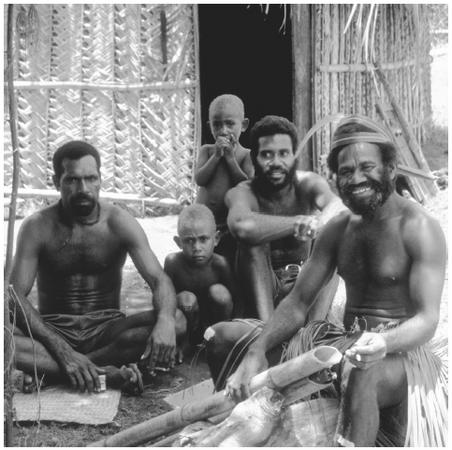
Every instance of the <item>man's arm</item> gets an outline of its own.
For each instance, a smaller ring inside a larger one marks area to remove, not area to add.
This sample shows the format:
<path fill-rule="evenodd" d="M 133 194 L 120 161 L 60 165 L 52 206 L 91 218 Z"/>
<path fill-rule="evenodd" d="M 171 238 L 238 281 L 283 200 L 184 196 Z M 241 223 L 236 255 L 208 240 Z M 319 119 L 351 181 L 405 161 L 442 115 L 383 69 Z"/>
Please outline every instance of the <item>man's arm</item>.
<path fill-rule="evenodd" d="M 249 382 L 252 377 L 267 367 L 266 353 L 294 335 L 305 323 L 308 312 L 322 287 L 326 285 L 335 271 L 337 263 L 337 246 L 348 219 L 344 216 L 333 220 L 325 226 L 315 242 L 312 254 L 303 266 L 301 271 L 292 290 L 282 301 L 266 323 L 259 337 L 250 347 L 245 357 L 235 373 L 228 380 L 226 389 L 235 399 L 239 400 L 249 396 Z"/>
<path fill-rule="evenodd" d="M 216 270 L 218 274 L 219 281 L 222 285 L 226 287 L 231 295 L 233 303 L 233 317 L 239 317 L 243 309 L 243 305 L 239 301 L 240 299 L 238 298 L 235 279 L 234 274 L 227 260 L 223 256 L 217 255 L 218 257 L 216 266 Z"/>
<path fill-rule="evenodd" d="M 403 231 L 404 239 L 407 251 L 412 261 L 409 276 L 409 296 L 415 311 L 415 315 L 394 328 L 380 333 L 365 333 L 346 354 L 359 367 L 365 368 L 385 357 L 385 354 L 409 351 L 425 343 L 432 338 L 435 332 L 439 318 L 440 304 L 445 275 L 446 259 L 446 243 L 444 235 L 439 225 L 435 220 L 423 215 L 416 220 L 408 221 Z"/>
<path fill-rule="evenodd" d="M 95 388 L 100 389 L 99 373 L 104 373 L 85 356 L 73 350 L 68 343 L 46 325 L 37 310 L 32 306 L 27 297 L 32 287 L 37 274 L 40 249 L 43 237 L 47 231 L 39 216 L 36 215 L 24 220 L 17 239 L 17 247 L 9 283 L 15 291 L 19 305 L 13 304 L 11 310 L 15 312 L 19 328 L 27 335 L 29 330 L 34 339 L 42 343 L 58 364 L 63 372 L 68 376 L 72 386 L 83 392 L 86 388 L 91 393 Z"/>
<path fill-rule="evenodd" d="M 228 213 L 227 222 L 232 235 L 237 239 L 251 245 L 258 245 L 278 239 L 289 235 L 293 233 L 295 224 L 299 216 L 290 217 L 286 216 L 277 216 L 258 213 L 259 207 L 257 200 L 248 185 L 243 184 L 229 190 L 225 197 L 225 203 L 228 208 Z"/>
<path fill-rule="evenodd" d="M 176 342 L 175 327 L 176 295 L 173 285 L 169 277 L 163 270 L 159 262 L 150 247 L 146 235 L 137 220 L 124 211 L 118 209 L 115 215 L 116 228 L 128 251 L 138 271 L 151 288 L 153 295 L 153 305 L 156 312 L 156 321 L 149 338 L 147 347 L 143 355 L 143 359 L 149 358 L 149 370 L 151 371 L 157 362 L 172 367 L 175 361 Z"/>
<path fill-rule="evenodd" d="M 208 184 L 215 173 L 217 167 L 219 162 L 223 155 L 222 149 L 216 146 L 205 145 L 200 148 L 198 159 L 196 164 L 195 173 L 195 181 L 198 186 L 204 186 Z M 209 148 L 213 147 L 213 151 L 211 156 L 209 156 Z"/>
<path fill-rule="evenodd" d="M 322 211 L 318 217 L 320 222 L 319 225 L 321 227 L 327 223 L 331 218 L 337 215 L 342 211 L 348 210 L 341 199 L 332 192 L 326 180 L 319 175 L 309 171 L 306 176 L 301 175 L 302 179 L 298 185 L 302 190 L 301 194 L 307 193 L 312 209 Z M 298 177 L 304 172 L 297 172 Z"/>
<path fill-rule="evenodd" d="M 228 191 L 225 197 L 225 203 L 229 210 L 227 220 L 229 228 L 234 237 L 250 245 L 259 245 L 295 234 L 300 237 L 309 232 L 311 227 L 316 229 L 317 225 L 312 225 L 314 215 L 307 215 L 285 216 L 264 214 L 258 213 L 259 207 L 256 198 L 249 187 L 241 185 Z M 325 212 L 321 219 L 322 226 L 334 215 L 345 208 L 342 203 L 331 191 L 326 182 L 316 184 L 314 191 L 304 191 L 304 195 L 310 197 L 317 208 Z"/>

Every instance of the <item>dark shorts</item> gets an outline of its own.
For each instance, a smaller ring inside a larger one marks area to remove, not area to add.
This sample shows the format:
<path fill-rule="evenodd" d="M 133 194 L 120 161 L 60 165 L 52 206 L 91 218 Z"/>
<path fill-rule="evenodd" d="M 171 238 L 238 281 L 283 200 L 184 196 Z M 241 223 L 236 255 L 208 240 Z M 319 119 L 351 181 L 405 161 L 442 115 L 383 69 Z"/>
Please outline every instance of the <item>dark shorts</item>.
<path fill-rule="evenodd" d="M 273 293 L 273 298 L 275 306 L 291 291 L 294 285 L 299 273 L 301 269 L 301 265 L 295 264 L 289 264 L 284 267 L 274 270 L 273 269 L 274 276 L 274 280 L 273 284 L 274 288 Z"/>
<path fill-rule="evenodd" d="M 92 312 L 82 315 L 58 314 L 46 314 L 41 316 L 47 326 L 69 343 L 73 349 L 81 353 L 85 354 L 97 348 L 98 344 L 101 340 L 107 329 L 117 322 L 122 320 L 126 317 L 121 311 L 114 309 L 108 309 Z"/>

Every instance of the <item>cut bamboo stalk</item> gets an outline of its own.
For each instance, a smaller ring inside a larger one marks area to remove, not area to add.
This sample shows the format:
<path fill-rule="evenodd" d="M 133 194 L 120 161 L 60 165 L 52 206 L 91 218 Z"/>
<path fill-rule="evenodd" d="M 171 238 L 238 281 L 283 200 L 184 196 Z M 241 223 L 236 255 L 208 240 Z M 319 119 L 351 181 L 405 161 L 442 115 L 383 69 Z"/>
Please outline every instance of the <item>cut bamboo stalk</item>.
<path fill-rule="evenodd" d="M 377 74 L 387 94 L 394 111 L 398 119 L 407 140 L 408 145 L 419 167 L 427 171 L 430 171 L 429 167 L 417 142 L 410 127 L 405 118 L 404 115 L 392 93 L 390 86 L 380 68 L 377 67 Z M 434 195 L 438 190 L 435 183 L 428 183 L 429 191 Z"/>
<path fill-rule="evenodd" d="M 200 420 L 232 410 L 236 404 L 230 397 L 226 397 L 223 390 L 204 399 L 192 402 L 182 407 L 136 425 L 99 441 L 90 444 L 91 447 L 102 447 L 135 446 L 146 442 L 162 435 L 170 433 L 193 422 Z M 336 348 L 328 346 L 321 346 L 284 363 L 269 369 L 253 377 L 250 383 L 250 391 L 255 392 L 264 386 L 279 390 L 315 373 L 339 363 L 343 355 Z"/>

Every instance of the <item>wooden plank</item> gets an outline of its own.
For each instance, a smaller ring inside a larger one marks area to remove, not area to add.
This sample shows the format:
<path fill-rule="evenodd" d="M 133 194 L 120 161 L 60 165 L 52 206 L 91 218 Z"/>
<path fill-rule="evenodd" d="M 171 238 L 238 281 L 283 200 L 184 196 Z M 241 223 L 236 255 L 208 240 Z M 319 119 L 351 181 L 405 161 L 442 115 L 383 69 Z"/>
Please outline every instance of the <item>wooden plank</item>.
<path fill-rule="evenodd" d="M 310 4 L 290 5 L 295 13 L 291 15 L 292 19 L 293 77 L 293 119 L 298 132 L 301 139 L 312 126 L 312 73 L 311 24 Z M 303 170 L 313 170 L 312 153 L 312 148 L 309 144 L 301 154 L 299 160 L 299 167 Z"/>

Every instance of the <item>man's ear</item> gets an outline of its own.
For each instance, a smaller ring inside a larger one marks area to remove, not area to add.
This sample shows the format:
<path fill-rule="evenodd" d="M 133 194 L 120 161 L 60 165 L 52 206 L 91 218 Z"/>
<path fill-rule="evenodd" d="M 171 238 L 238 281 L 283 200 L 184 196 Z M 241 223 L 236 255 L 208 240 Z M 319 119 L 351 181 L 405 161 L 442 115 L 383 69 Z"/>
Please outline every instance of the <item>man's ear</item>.
<path fill-rule="evenodd" d="M 249 125 L 249 120 L 248 118 L 244 118 L 242 121 L 242 132 L 246 131 Z"/>
<path fill-rule="evenodd" d="M 177 235 L 173 237 L 173 239 L 177 246 L 181 249 L 182 249 L 181 241 L 179 235 L 178 237 Z"/>
<path fill-rule="evenodd" d="M 388 163 L 388 169 L 391 181 L 392 180 L 394 180 L 396 178 L 397 174 L 397 165 L 395 162 L 392 162 Z"/>
<path fill-rule="evenodd" d="M 55 176 L 57 175 L 53 175 L 52 178 L 54 184 L 57 191 L 61 190 L 60 189 L 60 184 L 59 179 Z"/>

